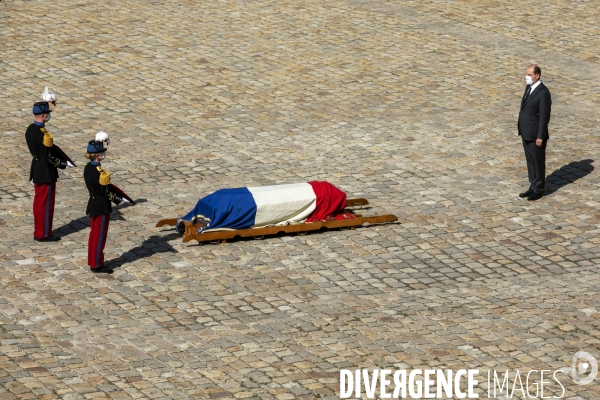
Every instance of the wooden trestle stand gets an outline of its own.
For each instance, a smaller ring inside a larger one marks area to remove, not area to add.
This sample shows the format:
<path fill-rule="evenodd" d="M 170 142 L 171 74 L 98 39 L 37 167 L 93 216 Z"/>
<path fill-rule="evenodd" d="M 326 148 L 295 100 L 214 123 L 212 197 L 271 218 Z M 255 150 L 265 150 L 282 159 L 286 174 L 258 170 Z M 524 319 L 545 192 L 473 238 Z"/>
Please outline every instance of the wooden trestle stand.
<path fill-rule="evenodd" d="M 270 235 L 276 235 L 282 233 L 297 233 L 302 234 L 311 231 L 316 231 L 324 229 L 334 229 L 345 228 L 354 229 L 358 226 L 376 224 L 389 223 L 399 220 L 395 215 L 384 215 L 365 217 L 359 214 L 353 214 L 353 218 L 347 218 L 347 219 L 319 221 L 307 223 L 298 223 L 286 225 L 277 225 L 259 228 L 253 228 L 237 230 L 223 230 L 207 231 L 203 233 L 196 233 L 198 229 L 203 227 L 202 223 L 191 224 L 190 222 L 184 222 L 185 229 L 184 233 L 183 242 L 188 242 L 194 240 L 201 242 L 212 242 L 219 241 L 224 244 L 229 239 L 233 239 L 237 237 L 249 237 L 260 238 Z M 347 199 L 346 203 L 346 207 L 359 208 L 370 203 L 365 198 L 357 198 L 355 199 Z M 177 218 L 161 219 L 156 223 L 156 227 L 169 226 L 175 226 Z"/>

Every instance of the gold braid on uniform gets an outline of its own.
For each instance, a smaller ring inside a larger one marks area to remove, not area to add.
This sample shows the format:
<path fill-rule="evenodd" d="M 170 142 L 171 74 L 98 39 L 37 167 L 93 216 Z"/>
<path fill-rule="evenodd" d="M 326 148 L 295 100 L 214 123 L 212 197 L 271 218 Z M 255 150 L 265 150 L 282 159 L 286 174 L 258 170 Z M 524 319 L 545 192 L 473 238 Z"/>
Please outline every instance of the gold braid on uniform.
<path fill-rule="evenodd" d="M 47 147 L 52 147 L 53 145 L 53 136 L 43 127 L 40 128 L 41 132 L 44 133 L 43 142 L 44 146 Z"/>
<path fill-rule="evenodd" d="M 51 156 L 49 156 L 49 160 L 50 162 L 53 166 L 58 168 L 61 162 L 62 161 L 58 158 Z"/>
<path fill-rule="evenodd" d="M 53 136 L 43 127 L 39 128 L 43 134 L 44 133 L 43 141 L 43 145 L 46 147 L 53 147 Z M 51 156 L 49 156 L 49 160 L 50 162 L 53 166 L 58 168 L 61 162 L 62 161 L 58 158 Z"/>
<path fill-rule="evenodd" d="M 109 185 L 110 183 L 110 172 L 106 171 L 105 171 L 100 167 L 102 166 L 98 166 L 97 169 L 100 173 L 99 183 L 104 186 Z"/>

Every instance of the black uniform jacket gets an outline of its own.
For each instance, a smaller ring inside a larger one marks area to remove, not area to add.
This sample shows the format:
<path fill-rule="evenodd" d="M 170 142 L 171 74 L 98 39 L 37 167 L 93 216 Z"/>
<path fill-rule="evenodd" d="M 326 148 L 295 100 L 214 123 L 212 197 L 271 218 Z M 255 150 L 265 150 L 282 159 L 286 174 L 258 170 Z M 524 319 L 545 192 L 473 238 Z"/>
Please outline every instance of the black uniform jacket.
<path fill-rule="evenodd" d="M 58 173 L 57 168 L 65 169 L 65 167 L 60 165 L 62 160 L 55 155 L 53 151 L 53 147 L 48 147 L 43 144 L 44 135 L 46 131 L 44 127 L 32 123 L 27 129 L 25 135 L 27 144 L 30 152 L 33 158 L 31 163 L 29 180 L 39 184 L 56 182 L 58 179 Z"/>
<path fill-rule="evenodd" d="M 86 212 L 90 217 L 95 216 L 109 214 L 111 213 L 112 209 L 108 185 L 100 185 L 100 172 L 97 167 L 100 167 L 100 163 L 90 162 L 84 167 L 84 178 L 90 197 L 88 201 Z"/>
<path fill-rule="evenodd" d="M 518 120 L 518 133 L 525 141 L 534 141 L 537 139 L 549 139 L 548 126 L 550 120 L 551 106 L 552 102 L 550 92 L 544 84 L 540 83 L 530 95 L 526 99 L 524 94 Z M 527 87 L 525 92 L 527 94 Z"/>

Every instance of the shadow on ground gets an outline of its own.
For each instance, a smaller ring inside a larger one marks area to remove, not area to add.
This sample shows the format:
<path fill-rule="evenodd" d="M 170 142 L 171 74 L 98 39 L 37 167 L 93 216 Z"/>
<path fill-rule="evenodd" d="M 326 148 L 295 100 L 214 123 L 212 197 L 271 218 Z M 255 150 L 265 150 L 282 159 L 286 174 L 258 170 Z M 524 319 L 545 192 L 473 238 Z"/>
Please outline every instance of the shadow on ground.
<path fill-rule="evenodd" d="M 90 220 L 89 216 L 83 215 L 82 217 L 73 220 L 68 223 L 61 226 L 53 229 L 54 234 L 58 237 L 64 237 L 74 233 L 90 227 Z M 111 214 L 110 221 L 125 221 L 125 218 L 121 214 L 122 209 L 134 206 L 134 205 L 126 203 L 122 203 L 117 206 L 113 206 L 113 210 Z M 136 205 L 142 203 L 147 202 L 147 199 L 139 199 L 135 201 Z"/>
<path fill-rule="evenodd" d="M 174 253 L 178 252 L 169 244 L 169 240 L 180 239 L 181 235 L 177 233 L 171 233 L 170 235 L 164 236 L 153 235 L 143 241 L 142 244 L 124 253 L 117 258 L 106 262 L 106 265 L 114 269 L 118 268 L 125 264 L 134 262 L 141 259 L 151 256 L 158 253 L 172 252 Z"/>
<path fill-rule="evenodd" d="M 590 159 L 586 159 L 584 160 L 572 162 L 552 172 L 546 179 L 546 187 L 544 195 L 547 196 L 557 191 L 563 187 L 574 182 L 583 177 L 589 174 L 594 170 L 594 166 L 591 164 L 595 161 Z"/>

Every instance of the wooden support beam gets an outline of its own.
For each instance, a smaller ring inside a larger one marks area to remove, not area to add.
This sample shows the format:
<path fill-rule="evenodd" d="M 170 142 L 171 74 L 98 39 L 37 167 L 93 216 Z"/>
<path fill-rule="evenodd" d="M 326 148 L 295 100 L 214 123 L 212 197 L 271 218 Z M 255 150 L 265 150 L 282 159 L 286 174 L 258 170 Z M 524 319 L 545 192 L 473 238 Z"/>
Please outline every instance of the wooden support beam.
<path fill-rule="evenodd" d="M 346 202 L 346 207 L 355 207 L 359 206 L 368 205 L 369 203 L 367 199 L 361 198 L 356 198 L 352 199 L 347 199 Z"/>
<path fill-rule="evenodd" d="M 236 230 L 228 230 L 208 231 L 203 233 L 186 235 L 183 239 L 183 243 L 195 240 L 199 242 L 216 241 L 221 241 L 223 244 L 226 240 L 238 237 L 255 237 L 280 234 L 281 233 L 300 233 L 325 229 L 354 228 L 358 226 L 393 222 L 398 220 L 396 216 L 392 215 L 379 215 L 381 216 L 363 217 L 338 220 L 324 221 L 278 226 L 273 226 L 262 228 L 255 228 Z"/>

